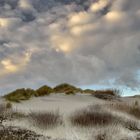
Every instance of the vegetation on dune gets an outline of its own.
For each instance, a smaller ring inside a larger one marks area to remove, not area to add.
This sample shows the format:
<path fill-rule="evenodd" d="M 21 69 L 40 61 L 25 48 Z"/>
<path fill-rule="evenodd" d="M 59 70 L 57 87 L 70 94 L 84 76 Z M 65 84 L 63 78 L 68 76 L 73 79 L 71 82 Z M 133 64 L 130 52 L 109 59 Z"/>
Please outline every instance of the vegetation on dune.
<path fill-rule="evenodd" d="M 63 124 L 63 120 L 61 115 L 60 115 L 58 111 L 55 112 L 51 111 L 53 112 L 49 111 L 51 112 L 31 112 L 29 115 L 30 121 L 31 119 L 32 124 L 42 129 L 52 128 L 58 126 L 58 125 L 62 125 Z"/>
<path fill-rule="evenodd" d="M 119 101 L 121 96 L 121 92 L 119 90 L 113 89 L 109 89 L 105 90 L 97 90 L 92 93 L 93 96 L 100 99 L 107 100 L 118 100 Z"/>
<path fill-rule="evenodd" d="M 33 131 L 27 130 L 28 129 L 23 129 L 16 127 L 10 126 L 8 127 L 3 128 L 5 129 L 0 129 L 0 140 L 36 140 L 43 139 L 45 138 L 41 135 L 37 134 Z"/>
<path fill-rule="evenodd" d="M 140 131 L 139 124 L 138 122 L 137 124 L 137 120 L 139 120 L 139 116 L 137 111 L 133 111 L 136 110 L 134 109 L 135 107 L 131 110 L 132 112 L 128 112 L 131 113 L 135 113 L 133 114 L 129 114 L 136 117 L 136 119 L 131 119 L 131 117 L 124 117 L 125 115 L 128 116 L 127 111 L 122 110 L 118 110 L 121 112 L 116 114 L 115 115 L 112 111 L 116 108 L 110 108 L 108 111 L 108 107 L 110 107 L 106 104 L 99 105 L 99 104 L 97 105 L 90 106 L 87 108 L 75 111 L 69 118 L 72 125 L 79 127 L 86 127 L 101 126 L 101 127 L 121 125 L 123 127 L 132 131 Z M 121 102 L 118 102 L 117 104 L 119 107 L 119 104 L 121 104 Z M 122 112 L 124 115 L 123 117 L 121 114 Z M 121 109 L 122 108 L 121 105 L 120 106 Z M 136 112 L 138 114 L 135 114 Z M 129 108 L 130 110 L 130 107 Z M 138 107 L 137 108 L 138 110 Z"/>
<path fill-rule="evenodd" d="M 103 94 L 101 95 L 105 94 L 115 96 L 120 96 L 121 92 L 119 90 L 115 89 L 109 89 L 105 90 L 98 90 L 94 91 L 95 96 L 97 94 Z"/>
<path fill-rule="evenodd" d="M 35 91 L 31 89 L 27 89 L 21 88 L 23 89 L 18 89 L 4 96 L 5 99 L 9 101 L 18 102 L 22 101 L 23 100 L 27 100 L 31 98 L 31 97 L 36 95 L 36 91 Z"/>
<path fill-rule="evenodd" d="M 58 85 L 55 87 L 54 88 L 54 92 L 56 93 L 60 93 L 73 94 L 80 92 L 81 94 L 82 91 L 83 90 L 72 85 L 65 83 L 62 84 Z"/>
<path fill-rule="evenodd" d="M 135 100 L 133 104 L 127 104 L 124 102 L 108 102 L 101 104 L 99 103 L 91 105 L 79 110 L 77 110 L 70 115 L 66 120 L 70 122 L 66 123 L 65 118 L 58 111 L 33 112 L 26 114 L 14 111 L 12 108 L 12 103 L 8 102 L 4 104 L 0 104 L 0 140 L 20 140 L 24 139 L 29 140 L 33 139 L 47 138 L 40 135 L 39 135 L 34 132 L 30 130 L 24 129 L 17 127 L 12 126 L 8 126 L 5 122 L 9 120 L 25 119 L 29 120 L 30 123 L 37 128 L 46 130 L 49 129 L 53 129 L 57 127 L 59 128 L 61 126 L 65 128 L 67 124 L 71 124 L 72 128 L 77 127 L 78 129 L 82 127 L 83 128 L 88 128 L 86 129 L 93 128 L 98 129 L 98 131 L 94 130 L 96 131 L 92 134 L 92 139 L 99 140 L 114 140 L 114 133 L 116 133 L 120 134 L 120 129 L 124 130 L 125 128 L 127 132 L 140 132 L 139 124 L 140 114 L 140 105 L 138 100 Z M 127 139 L 122 139 L 122 135 L 121 138 L 117 138 L 117 140 L 125 140 Z M 136 135 L 136 140 L 139 140 L 139 135 Z M 49 136 L 48 139 L 52 139 Z M 114 111 L 116 112 L 114 115 Z"/>
<path fill-rule="evenodd" d="M 83 90 L 83 94 L 84 93 L 94 94 L 95 92 L 95 90 L 90 89 L 87 89 Z"/>
<path fill-rule="evenodd" d="M 96 112 L 84 110 L 80 110 L 76 112 L 75 112 L 73 116 L 72 115 L 70 119 L 72 124 L 76 126 L 79 126 L 84 127 L 98 125 L 102 125 L 102 126 L 111 124 L 115 121 L 116 121 L 117 118 L 111 114 L 106 112 L 104 112 L 94 111 Z"/>
<path fill-rule="evenodd" d="M 74 95 L 75 93 L 75 91 L 71 90 L 68 91 L 64 93 L 67 95 Z"/>
<path fill-rule="evenodd" d="M 36 90 L 31 89 L 27 88 L 29 89 L 21 88 L 23 89 L 18 89 L 4 96 L 5 99 L 9 101 L 15 102 L 19 103 L 18 102 L 25 100 L 29 100 L 31 97 L 35 97 L 48 95 L 53 92 L 53 89 L 51 87 L 47 86 L 42 86 L 42 87 Z"/>
<path fill-rule="evenodd" d="M 43 86 L 36 90 L 30 89 L 31 88 L 25 89 L 26 88 L 18 89 L 4 96 L 5 99 L 9 101 L 15 102 L 19 102 L 24 100 L 28 100 L 32 97 L 37 97 L 49 95 L 52 93 L 65 93 L 67 95 L 71 95 L 71 94 L 73 95 L 77 93 L 87 94 L 88 93 L 98 98 L 103 99 L 108 99 L 110 100 L 115 99 L 115 98 L 120 96 L 120 92 L 117 90 L 95 90 L 89 89 L 83 90 L 72 85 L 65 83 L 61 84 L 56 86 L 57 87 L 52 88 L 46 85 Z"/>
<path fill-rule="evenodd" d="M 20 118 L 24 117 L 20 115 L 21 113 L 16 112 L 16 115 L 14 111 L 13 113 L 12 106 L 10 103 L 5 104 L 0 104 L 0 140 L 31 140 L 31 139 L 33 140 L 38 139 L 42 137 L 41 135 L 37 135 L 35 132 L 25 129 L 17 128 L 19 127 L 9 126 L 5 125 L 4 122 L 6 122 L 8 120 L 15 119 L 15 116 L 17 120 L 17 117 Z"/>
<path fill-rule="evenodd" d="M 137 118 L 138 119 L 140 119 L 140 104 L 139 106 L 138 101 L 135 101 L 133 105 L 131 105 L 121 102 L 123 103 L 114 103 L 107 105 L 110 107 L 117 110 L 128 114 Z"/>
<path fill-rule="evenodd" d="M 42 96 L 49 95 L 51 93 L 53 93 L 53 89 L 50 87 L 46 85 L 44 86 L 43 86 L 36 90 L 36 94 L 34 95 L 38 96 Z"/>

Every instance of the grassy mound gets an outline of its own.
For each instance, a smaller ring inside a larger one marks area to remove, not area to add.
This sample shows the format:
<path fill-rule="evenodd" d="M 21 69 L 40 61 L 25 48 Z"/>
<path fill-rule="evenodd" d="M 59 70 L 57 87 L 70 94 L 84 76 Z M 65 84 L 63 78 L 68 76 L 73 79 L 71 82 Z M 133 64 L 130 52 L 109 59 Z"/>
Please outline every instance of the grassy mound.
<path fill-rule="evenodd" d="M 36 95 L 36 91 L 31 89 L 27 89 L 21 88 L 23 89 L 18 89 L 4 96 L 5 99 L 9 101 L 18 102 L 22 101 L 23 100 L 27 100 L 31 98 L 31 97 Z"/>
<path fill-rule="evenodd" d="M 27 89 L 23 88 L 22 89 L 18 89 L 4 96 L 5 99 L 9 101 L 15 102 L 19 102 L 24 100 L 28 100 L 32 97 L 36 97 L 48 95 L 53 92 L 53 89 L 51 87 L 47 86 L 42 86 L 42 87 L 36 90 L 31 89 Z"/>
<path fill-rule="evenodd" d="M 46 85 L 44 86 L 43 86 L 36 90 L 36 94 L 34 95 L 38 96 L 42 96 L 49 95 L 51 93 L 53 93 L 53 89 L 50 87 Z"/>
<path fill-rule="evenodd" d="M 59 85 L 55 87 L 54 88 L 54 92 L 57 93 L 63 93 L 70 94 L 74 94 L 78 92 L 80 92 L 81 94 L 82 90 L 81 89 L 69 84 L 65 83 Z"/>
<path fill-rule="evenodd" d="M 16 91 L 11 92 L 3 97 L 5 98 L 5 99 L 9 101 L 15 102 L 19 102 L 24 100 L 28 100 L 32 97 L 36 97 L 50 95 L 48 94 L 55 93 L 66 93 L 64 94 L 69 95 L 79 93 L 86 94 L 88 93 L 98 98 L 103 99 L 108 99 L 110 100 L 115 99 L 115 98 L 120 96 L 120 94 L 118 90 L 95 90 L 89 89 L 83 90 L 72 85 L 65 83 L 61 84 L 56 86 L 57 87 L 52 88 L 46 85 L 43 86 L 36 90 L 30 89 L 31 88 L 25 89 L 25 88 L 14 90 Z"/>

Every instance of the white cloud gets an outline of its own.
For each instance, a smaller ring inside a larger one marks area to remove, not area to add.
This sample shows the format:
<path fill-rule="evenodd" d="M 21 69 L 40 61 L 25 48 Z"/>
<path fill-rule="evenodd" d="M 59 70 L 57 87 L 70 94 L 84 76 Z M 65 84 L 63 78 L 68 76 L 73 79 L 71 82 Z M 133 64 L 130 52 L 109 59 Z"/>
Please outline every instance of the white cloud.
<path fill-rule="evenodd" d="M 110 13 L 109 11 L 105 17 L 108 21 L 116 23 L 114 22 L 121 22 L 121 20 L 123 20 L 125 15 L 124 14 L 123 12 L 117 11 L 111 11 Z"/>
<path fill-rule="evenodd" d="M 82 12 L 84 11 L 78 13 L 74 13 L 69 16 L 69 25 L 73 26 L 74 25 L 84 24 L 89 20 L 90 20 L 91 17 L 89 15 L 86 11 Z"/>
<path fill-rule="evenodd" d="M 25 10 L 32 9 L 33 8 L 29 0 L 19 0 L 18 5 L 20 6 L 18 7 Z"/>
<path fill-rule="evenodd" d="M 12 62 L 8 59 L 6 60 L 2 60 L 1 63 L 4 67 L 5 70 L 11 72 L 16 72 L 18 69 L 16 65 L 12 64 Z"/>
<path fill-rule="evenodd" d="M 21 23 L 21 19 L 12 17 L 13 18 L 6 18 L 2 17 L 4 18 L 0 18 L 0 29 L 3 28 L 9 28 L 10 29 L 16 27 Z"/>
<path fill-rule="evenodd" d="M 140 44 L 139 40 L 140 36 L 140 24 L 139 7 L 140 1 L 138 0 L 131 1 L 127 0 L 108 0 L 95 2 L 88 0 L 88 7 L 86 8 L 85 3 L 81 0 L 81 5 L 73 2 L 71 3 L 56 3 L 52 1 L 46 5 L 47 10 L 41 1 L 38 6 L 37 1 L 23 1 L 23 0 L 17 3 L 20 4 L 12 10 L 8 9 L 8 13 L 0 7 L 0 12 L 2 9 L 2 16 L 0 13 L 0 63 L 0 71 L 4 76 L 0 76 L 0 83 L 5 90 L 7 87 L 18 87 L 26 85 L 32 86 L 34 82 L 36 86 L 47 83 L 55 84 L 63 82 L 68 82 L 81 85 L 96 84 L 108 84 L 110 80 L 114 81 L 113 85 L 128 85 L 131 87 L 138 87 L 140 82 L 136 74 L 140 67 L 140 52 L 139 48 Z M 23 8 L 25 13 L 31 13 L 36 15 L 35 19 L 30 20 L 30 14 L 26 15 L 27 21 L 22 20 L 24 19 L 22 13 Z M 43 6 L 43 11 L 39 8 Z M 8 74 L 4 72 L 8 70 Z M 33 11 L 28 9 L 33 8 Z M 8 80 L 13 79 L 15 80 Z"/>
<path fill-rule="evenodd" d="M 11 57 L 8 58 L 8 57 L 0 61 L 1 68 L 0 72 L 0 74 L 1 72 L 0 77 L 2 77 L 8 74 L 8 75 L 14 73 L 18 72 L 19 71 L 23 71 L 26 66 L 30 60 L 31 54 L 30 52 L 27 52 L 23 55 L 25 56 L 20 57 L 22 56 L 17 56 L 19 57 L 17 61 L 16 59 L 17 59 L 15 56 Z"/>
<path fill-rule="evenodd" d="M 94 12 L 97 12 L 101 10 L 107 6 L 109 2 L 109 0 L 100 0 L 96 2 L 91 5 L 90 10 Z"/>

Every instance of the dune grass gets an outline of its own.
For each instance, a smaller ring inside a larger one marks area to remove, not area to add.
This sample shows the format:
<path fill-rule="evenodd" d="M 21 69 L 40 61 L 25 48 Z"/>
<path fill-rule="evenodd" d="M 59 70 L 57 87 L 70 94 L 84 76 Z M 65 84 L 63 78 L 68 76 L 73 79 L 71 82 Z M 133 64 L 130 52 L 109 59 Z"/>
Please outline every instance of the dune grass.
<path fill-rule="evenodd" d="M 37 112 L 32 112 L 27 115 L 24 116 L 18 112 L 12 110 L 12 114 L 14 117 L 16 119 L 24 117 L 30 121 L 32 125 L 39 129 L 36 130 L 45 130 L 47 134 L 47 128 L 48 130 L 49 128 L 52 132 L 54 127 L 56 131 L 58 126 L 62 125 L 63 126 L 65 130 L 66 125 L 70 125 L 70 127 L 69 126 L 67 127 L 73 130 L 75 129 L 75 128 L 79 130 L 82 128 L 84 130 L 93 129 L 95 133 L 95 135 L 93 135 L 93 139 L 96 140 L 125 140 L 120 138 L 122 138 L 122 137 L 114 139 L 114 138 L 111 133 L 112 126 L 113 127 L 118 127 L 115 130 L 114 134 L 118 132 L 117 131 L 117 129 L 121 129 L 126 131 L 127 132 L 132 132 L 136 133 L 140 132 L 140 130 L 138 126 L 139 117 L 134 117 L 137 116 L 134 112 L 136 111 L 135 108 L 139 109 L 139 104 L 137 101 L 133 103 L 135 104 L 129 105 L 123 102 L 105 102 L 101 104 L 99 103 L 88 106 L 85 108 L 78 110 L 77 110 L 70 115 L 68 120 L 62 120 L 64 119 L 59 112 L 60 111 Z M 4 107 L 2 105 L 2 109 L 0 107 L 0 112 L 4 112 L 2 110 L 5 110 L 5 106 L 8 110 L 12 107 L 11 103 L 7 102 Z M 16 130 L 16 131 L 12 129 L 13 130 L 10 130 L 17 138 L 18 134 L 17 133 L 21 131 L 22 134 L 23 129 Z M 98 130 L 101 129 L 101 132 L 97 133 L 96 132 L 96 127 Z M 10 128 L 6 129 L 7 136 L 7 133 L 9 138 L 9 135 L 7 130 Z M 121 130 L 117 133 L 122 135 Z M 0 131 L 2 138 L 3 138 L 2 131 Z M 23 131 L 28 133 L 28 129 L 27 131 Z M 66 122 L 66 121 L 71 121 L 67 123 Z M 71 127 L 70 122 L 72 125 Z M 131 114 L 130 112 L 131 109 Z M 102 130 L 107 130 L 105 131 Z M 91 134 L 92 136 L 92 131 Z M 127 139 L 127 134 L 126 137 Z"/>
<path fill-rule="evenodd" d="M 82 93 L 82 89 L 76 87 L 67 83 L 63 83 L 63 84 L 58 85 L 55 87 L 53 88 L 55 89 L 53 89 L 55 93 L 66 93 L 68 95 L 78 93 Z"/>
<path fill-rule="evenodd" d="M 87 108 L 76 111 L 70 116 L 70 121 L 73 126 L 84 127 L 94 127 L 98 126 L 102 128 L 106 126 L 113 125 L 121 125 L 123 127 L 132 131 L 140 131 L 139 125 L 138 123 L 139 117 L 137 121 L 137 119 L 133 119 L 133 116 L 131 119 L 131 116 L 128 116 L 128 112 L 123 110 L 120 108 L 118 108 L 122 110 L 119 111 L 124 114 L 125 115 L 123 115 L 118 112 L 115 114 L 113 113 L 115 110 L 114 106 L 109 109 L 109 108 L 108 104 L 98 104 L 96 105 L 92 105 L 87 107 Z M 132 107 L 131 109 L 129 106 L 128 110 L 130 109 L 132 114 L 130 114 L 134 116 L 136 115 L 136 111 L 138 116 L 136 118 L 140 115 L 138 115 L 139 113 Z M 121 102 L 117 102 L 116 104 L 117 108 L 118 106 L 120 107 Z M 126 106 L 125 107 L 126 109 Z"/>
<path fill-rule="evenodd" d="M 5 127 L 4 129 L 0 129 L 0 140 L 39 140 L 42 136 L 43 135 L 39 135 L 32 131 L 26 129 L 22 129 L 17 127 L 8 126 L 10 127 Z"/>
<path fill-rule="evenodd" d="M 23 89 L 18 89 L 4 96 L 4 97 L 7 101 L 16 102 L 18 103 L 25 100 L 28 100 L 32 97 L 36 97 L 48 95 L 53 92 L 52 88 L 48 86 L 44 86 L 40 87 L 40 88 L 36 90 L 31 89 L 27 88 L 29 89 L 21 88 Z"/>
<path fill-rule="evenodd" d="M 83 90 L 72 85 L 65 83 L 63 84 L 57 85 L 57 86 L 53 88 L 49 86 L 45 85 L 41 87 L 36 90 L 31 89 L 29 88 L 25 89 L 25 88 L 18 89 L 5 95 L 6 96 L 3 96 L 7 101 L 16 102 L 18 103 L 25 100 L 28 100 L 32 97 L 36 97 L 45 96 L 49 95 L 53 93 L 66 93 L 64 94 L 69 95 L 73 94 L 73 95 L 77 93 L 85 94 L 88 93 L 98 98 L 103 99 L 115 99 L 116 97 L 120 97 L 120 93 L 119 91 L 114 89 L 104 90 L 95 90 L 89 89 Z"/>
<path fill-rule="evenodd" d="M 42 129 L 53 128 L 59 126 L 57 125 L 62 125 L 63 121 L 62 117 L 57 110 L 56 112 L 51 111 L 49 112 L 31 112 L 29 115 L 29 117 L 33 125 L 38 127 Z"/>
<path fill-rule="evenodd" d="M 84 110 L 80 110 L 75 112 L 70 118 L 71 123 L 76 126 L 86 127 L 89 126 L 94 126 L 98 125 L 103 126 L 111 124 L 115 121 L 117 120 L 117 118 L 111 114 L 107 113 L 108 112 L 94 111 L 87 111 L 85 108 Z"/>
<path fill-rule="evenodd" d="M 118 111 L 126 113 L 138 119 L 140 119 L 140 107 L 137 101 L 135 101 L 132 105 L 122 102 L 113 103 L 108 105 L 109 107 Z"/>
<path fill-rule="evenodd" d="M 36 94 L 35 95 L 36 97 L 41 96 L 45 96 L 50 94 L 54 92 L 53 90 L 54 89 L 46 85 L 43 86 L 36 90 Z"/>
<path fill-rule="evenodd" d="M 5 99 L 9 101 L 16 102 L 18 103 L 19 102 L 23 100 L 28 100 L 29 99 L 37 93 L 33 90 L 31 89 L 26 89 L 22 88 L 24 89 L 18 89 L 4 96 Z"/>

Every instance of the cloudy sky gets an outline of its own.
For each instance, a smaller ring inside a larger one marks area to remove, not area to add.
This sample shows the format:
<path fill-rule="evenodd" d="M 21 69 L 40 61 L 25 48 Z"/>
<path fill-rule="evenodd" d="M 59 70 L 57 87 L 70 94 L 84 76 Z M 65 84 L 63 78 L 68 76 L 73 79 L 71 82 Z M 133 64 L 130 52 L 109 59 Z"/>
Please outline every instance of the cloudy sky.
<path fill-rule="evenodd" d="M 139 90 L 140 86 L 140 0 L 0 0 L 0 93 L 2 94 L 17 88 L 26 87 L 36 88 L 42 85 L 46 84 L 54 86 L 54 85 L 66 82 L 77 85 L 84 88 L 89 87 L 120 87 Z"/>

